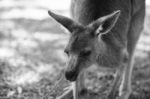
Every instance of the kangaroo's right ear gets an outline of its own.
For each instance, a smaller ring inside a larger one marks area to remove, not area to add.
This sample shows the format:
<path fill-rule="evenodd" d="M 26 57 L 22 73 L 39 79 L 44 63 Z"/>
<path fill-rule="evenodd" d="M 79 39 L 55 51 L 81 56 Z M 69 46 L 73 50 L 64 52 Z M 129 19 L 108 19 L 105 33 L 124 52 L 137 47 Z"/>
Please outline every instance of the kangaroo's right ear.
<path fill-rule="evenodd" d="M 71 19 L 61 15 L 56 14 L 49 10 L 48 13 L 49 15 L 59 23 L 65 27 L 65 28 L 71 32 L 73 32 L 75 29 L 80 28 L 83 26 L 81 25 L 80 24 L 76 22 Z"/>

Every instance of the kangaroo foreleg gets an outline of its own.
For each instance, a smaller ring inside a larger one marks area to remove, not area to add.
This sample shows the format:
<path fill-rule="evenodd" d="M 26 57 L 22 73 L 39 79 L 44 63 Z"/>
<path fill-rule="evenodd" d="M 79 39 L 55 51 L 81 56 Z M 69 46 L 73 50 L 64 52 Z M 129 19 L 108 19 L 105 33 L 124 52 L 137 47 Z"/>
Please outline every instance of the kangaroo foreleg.
<path fill-rule="evenodd" d="M 111 88 L 110 92 L 107 97 L 107 99 L 116 99 L 118 89 L 121 82 L 122 75 L 123 69 L 122 65 L 118 70 L 117 69 L 115 80 L 114 78 L 113 84 Z"/>

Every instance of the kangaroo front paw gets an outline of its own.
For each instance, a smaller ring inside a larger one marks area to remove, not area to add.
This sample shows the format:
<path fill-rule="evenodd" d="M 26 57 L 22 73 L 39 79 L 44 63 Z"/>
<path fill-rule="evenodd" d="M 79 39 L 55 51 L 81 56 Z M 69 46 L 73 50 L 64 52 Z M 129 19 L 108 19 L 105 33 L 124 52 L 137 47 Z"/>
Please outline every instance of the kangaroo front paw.
<path fill-rule="evenodd" d="M 115 90 L 114 92 L 110 92 L 107 96 L 107 99 L 116 99 L 117 95 L 117 92 Z"/>
<path fill-rule="evenodd" d="M 127 91 L 129 92 L 124 92 L 117 98 L 120 99 L 129 99 L 129 97 L 131 94 L 131 92 Z"/>
<path fill-rule="evenodd" d="M 128 99 L 129 97 L 129 95 L 122 95 L 117 98 L 119 99 Z"/>

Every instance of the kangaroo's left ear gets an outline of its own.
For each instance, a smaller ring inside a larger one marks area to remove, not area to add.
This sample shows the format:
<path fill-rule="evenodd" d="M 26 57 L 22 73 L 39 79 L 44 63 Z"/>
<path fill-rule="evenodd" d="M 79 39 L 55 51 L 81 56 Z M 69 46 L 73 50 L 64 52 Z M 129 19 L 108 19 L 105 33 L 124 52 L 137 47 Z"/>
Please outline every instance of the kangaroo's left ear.
<path fill-rule="evenodd" d="M 109 32 L 115 25 L 120 15 L 120 10 L 118 10 L 108 15 L 104 16 L 100 18 L 88 25 L 90 28 L 94 29 L 96 35 L 103 34 L 105 34 Z"/>

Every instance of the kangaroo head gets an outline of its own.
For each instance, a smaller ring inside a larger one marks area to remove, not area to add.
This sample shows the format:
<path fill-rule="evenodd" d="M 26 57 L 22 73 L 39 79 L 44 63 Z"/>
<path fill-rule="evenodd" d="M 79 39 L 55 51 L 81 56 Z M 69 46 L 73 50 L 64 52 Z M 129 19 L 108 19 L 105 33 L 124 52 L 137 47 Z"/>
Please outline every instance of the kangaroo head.
<path fill-rule="evenodd" d="M 68 56 L 69 57 L 68 64 L 65 74 L 66 78 L 67 79 L 71 81 L 75 81 L 77 78 L 80 72 L 82 71 L 93 64 L 95 64 L 97 59 L 96 59 L 98 54 L 101 53 L 102 48 L 104 51 L 106 48 L 105 44 L 101 38 L 101 35 L 104 35 L 108 33 L 114 26 L 120 14 L 120 11 L 118 10 L 108 15 L 101 17 L 87 25 L 88 26 L 85 26 L 71 19 L 64 16 L 59 15 L 54 13 L 50 11 L 48 11 L 49 15 L 62 25 L 67 29 L 68 29 L 71 35 L 68 43 L 64 51 Z"/>

